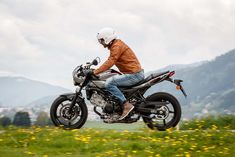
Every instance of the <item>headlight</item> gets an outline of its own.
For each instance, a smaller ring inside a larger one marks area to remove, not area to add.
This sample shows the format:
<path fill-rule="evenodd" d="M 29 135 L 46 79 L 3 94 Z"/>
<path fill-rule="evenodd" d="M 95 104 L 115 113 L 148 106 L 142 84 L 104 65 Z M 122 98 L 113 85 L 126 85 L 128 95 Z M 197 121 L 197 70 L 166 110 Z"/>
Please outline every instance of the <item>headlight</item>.
<path fill-rule="evenodd" d="M 85 78 L 83 76 L 79 76 L 75 75 L 73 77 L 74 82 L 79 84 L 83 82 Z"/>
<path fill-rule="evenodd" d="M 73 73 L 72 71 L 74 85 L 79 85 L 84 81 L 84 77 L 82 73 L 82 70 L 81 65 L 77 67 L 73 70 Z"/>
<path fill-rule="evenodd" d="M 82 65 L 78 66 L 74 69 L 72 73 L 73 77 L 78 74 L 80 70 Z"/>

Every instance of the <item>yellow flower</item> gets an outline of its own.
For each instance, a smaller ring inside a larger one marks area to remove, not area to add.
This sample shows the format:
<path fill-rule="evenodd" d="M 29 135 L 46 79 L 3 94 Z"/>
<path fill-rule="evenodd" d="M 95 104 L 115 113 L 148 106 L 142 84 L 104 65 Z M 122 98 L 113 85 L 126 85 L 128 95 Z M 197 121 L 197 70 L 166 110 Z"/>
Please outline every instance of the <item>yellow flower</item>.
<path fill-rule="evenodd" d="M 192 141 L 196 140 L 194 139 L 196 138 L 191 138 Z"/>
<path fill-rule="evenodd" d="M 72 153 L 71 152 L 67 152 L 66 155 L 71 155 Z"/>
<path fill-rule="evenodd" d="M 157 142 L 158 140 L 154 138 L 153 137 L 152 142 Z"/>
<path fill-rule="evenodd" d="M 190 154 L 186 154 L 186 157 L 190 157 Z"/>
<path fill-rule="evenodd" d="M 125 151 L 123 150 L 119 150 L 119 154 L 122 155 L 126 154 L 125 153 Z"/>
<path fill-rule="evenodd" d="M 127 130 L 122 131 L 125 133 L 129 133 L 129 131 Z"/>
<path fill-rule="evenodd" d="M 207 137 L 211 137 L 212 135 L 208 133 L 209 134 L 206 134 Z"/>
<path fill-rule="evenodd" d="M 224 126 L 226 127 L 222 127 L 225 129 L 229 129 L 229 126 Z"/>
<path fill-rule="evenodd" d="M 33 153 L 29 151 L 27 153 L 28 155 L 32 155 Z"/>
<path fill-rule="evenodd" d="M 182 151 L 183 149 L 184 148 L 179 148 L 179 151 Z"/>
<path fill-rule="evenodd" d="M 43 157 L 48 157 L 48 155 L 43 155 Z"/>
<path fill-rule="evenodd" d="M 37 128 L 36 127 L 35 132 L 40 132 L 41 130 L 41 128 Z"/>
<path fill-rule="evenodd" d="M 212 125 L 212 130 L 217 130 L 218 127 L 216 125 Z"/>
<path fill-rule="evenodd" d="M 112 154 L 114 152 L 110 151 L 108 151 L 104 153 L 108 154 Z"/>
<path fill-rule="evenodd" d="M 170 128 L 166 130 L 167 132 L 167 133 L 171 134 L 173 130 L 174 129 Z"/>
<path fill-rule="evenodd" d="M 70 131 L 74 132 L 77 132 L 79 130 L 76 129 L 74 129 Z"/>

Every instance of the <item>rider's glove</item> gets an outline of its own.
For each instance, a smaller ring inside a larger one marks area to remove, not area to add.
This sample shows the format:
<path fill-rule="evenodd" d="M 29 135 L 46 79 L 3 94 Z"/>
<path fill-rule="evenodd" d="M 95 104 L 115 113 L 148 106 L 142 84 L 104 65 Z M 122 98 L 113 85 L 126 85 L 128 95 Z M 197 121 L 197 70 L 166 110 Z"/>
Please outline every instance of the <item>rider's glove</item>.
<path fill-rule="evenodd" d="M 94 75 L 93 70 L 94 69 L 85 69 L 87 70 L 83 70 L 84 75 Z"/>
<path fill-rule="evenodd" d="M 93 73 L 94 70 L 93 69 L 89 69 L 87 72 L 87 75 L 94 75 L 94 71 Z"/>

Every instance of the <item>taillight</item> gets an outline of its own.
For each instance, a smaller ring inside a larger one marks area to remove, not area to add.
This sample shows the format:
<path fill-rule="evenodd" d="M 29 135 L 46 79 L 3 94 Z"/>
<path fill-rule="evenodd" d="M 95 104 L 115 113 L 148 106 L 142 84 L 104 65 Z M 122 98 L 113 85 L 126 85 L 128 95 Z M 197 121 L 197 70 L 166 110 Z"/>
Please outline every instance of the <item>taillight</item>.
<path fill-rule="evenodd" d="M 174 75 L 175 73 L 175 71 L 171 71 L 168 76 L 170 77 Z"/>

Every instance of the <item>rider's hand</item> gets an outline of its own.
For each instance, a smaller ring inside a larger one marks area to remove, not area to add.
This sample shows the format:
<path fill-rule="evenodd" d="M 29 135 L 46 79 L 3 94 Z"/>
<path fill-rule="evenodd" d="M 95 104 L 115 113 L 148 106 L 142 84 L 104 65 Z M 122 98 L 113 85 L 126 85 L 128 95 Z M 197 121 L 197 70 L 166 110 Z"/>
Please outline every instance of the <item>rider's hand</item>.
<path fill-rule="evenodd" d="M 93 75 L 94 73 L 93 74 L 93 69 L 86 69 L 84 70 L 83 71 L 84 75 Z"/>
<path fill-rule="evenodd" d="M 93 69 L 89 69 L 87 72 L 87 75 L 94 75 L 94 71 L 93 73 L 94 70 Z"/>
<path fill-rule="evenodd" d="M 94 73 L 94 69 L 87 69 L 83 71 L 84 75 L 86 76 L 90 76 L 94 79 L 99 79 L 99 76 L 95 75 Z"/>
<path fill-rule="evenodd" d="M 92 69 L 92 73 L 90 74 L 94 77 L 92 78 L 99 79 L 99 77 L 96 73 L 95 75 L 95 69 Z"/>

